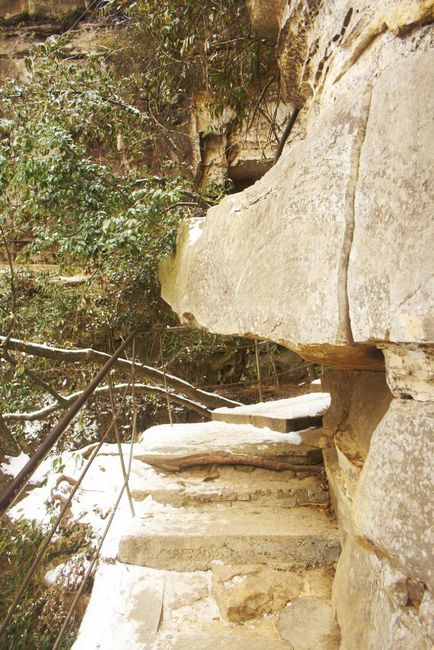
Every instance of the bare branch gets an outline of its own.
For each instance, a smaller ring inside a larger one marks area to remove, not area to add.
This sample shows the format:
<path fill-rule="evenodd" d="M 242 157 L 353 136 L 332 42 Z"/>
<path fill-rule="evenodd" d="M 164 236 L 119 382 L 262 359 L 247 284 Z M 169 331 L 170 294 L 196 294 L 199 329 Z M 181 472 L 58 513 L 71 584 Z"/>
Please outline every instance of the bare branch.
<path fill-rule="evenodd" d="M 43 420 L 56 411 L 65 409 L 73 403 L 82 393 L 82 391 L 77 391 L 64 398 L 65 404 L 54 403 L 33 412 L 13 413 L 3 413 L 3 420 L 6 422 L 33 421 L 38 421 Z M 210 411 L 202 405 L 195 402 L 175 393 L 170 392 L 170 399 L 174 402 L 196 412 L 200 415 L 210 418 Z M 154 395 L 163 399 L 167 399 L 167 394 L 165 390 L 156 386 L 151 386 L 143 384 L 134 384 L 135 389 L 143 393 Z M 110 392 L 110 386 L 103 386 L 98 388 L 94 391 L 94 395 L 99 395 Z M 125 383 L 120 383 L 113 386 L 113 391 L 121 391 L 129 386 Z"/>
<path fill-rule="evenodd" d="M 300 109 L 294 108 L 290 116 L 289 120 L 280 140 L 277 149 L 275 156 L 274 163 L 276 163 L 280 157 L 283 151 L 286 142 L 290 134 L 298 116 Z"/>
<path fill-rule="evenodd" d="M 8 348 L 30 355 L 70 363 L 84 362 L 102 365 L 110 358 L 108 354 L 88 348 L 84 349 L 64 349 L 48 346 L 44 344 L 29 343 L 18 339 L 11 338 L 8 342 Z M 195 401 L 205 405 L 209 409 L 225 406 L 240 406 L 240 403 L 217 394 L 198 389 L 185 380 L 166 373 L 166 380 L 169 387 L 178 391 Z M 136 375 L 144 377 L 157 384 L 164 385 L 164 372 L 143 364 L 136 362 L 134 364 Z M 113 364 L 118 368 L 130 371 L 133 364 L 128 360 L 120 358 Z M 4 343 L 7 337 L 0 336 L 0 345 Z"/>

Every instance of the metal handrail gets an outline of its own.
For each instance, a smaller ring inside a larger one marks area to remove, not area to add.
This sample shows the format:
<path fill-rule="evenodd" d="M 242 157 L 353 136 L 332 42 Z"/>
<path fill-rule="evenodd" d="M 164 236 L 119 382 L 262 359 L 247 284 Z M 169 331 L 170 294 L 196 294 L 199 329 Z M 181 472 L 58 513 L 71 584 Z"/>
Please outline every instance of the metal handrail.
<path fill-rule="evenodd" d="M 23 468 L 10 483 L 2 495 L 0 495 L 0 517 L 4 515 L 7 511 L 15 502 L 28 483 L 31 477 L 83 406 L 91 396 L 97 387 L 111 369 L 116 361 L 136 336 L 142 330 L 136 330 L 127 337 L 94 378 L 83 392 L 77 399 L 54 427 L 49 434 Z"/>
<path fill-rule="evenodd" d="M 52 430 L 49 435 L 7 490 L 2 497 L 2 506 L 5 512 L 12 505 L 24 488 L 33 473 L 58 440 L 74 417 L 89 398 L 120 355 L 134 338 L 142 330 L 137 330 L 129 335 L 61 420 Z M 0 625 L 0 639 L 6 632 L 10 622 L 19 605 L 26 590 L 46 552 L 48 547 L 82 482 L 112 429 L 116 427 L 117 420 L 122 411 L 128 389 L 132 385 L 134 401 L 134 373 L 135 367 L 133 362 L 131 375 L 118 409 L 113 413 L 112 420 L 90 457 L 74 486 L 63 504 L 61 509 L 53 524 L 39 546 L 38 551 L 18 590 L 13 602 L 9 608 L 5 618 Z M 125 489 L 129 494 L 129 487 L 128 483 L 131 466 L 133 441 L 137 431 L 136 426 L 136 411 L 135 409 L 132 429 L 129 466 L 123 473 L 123 485 L 113 510 L 110 525 Z M 76 604 L 76 600 L 74 600 L 56 641 L 56 648 L 61 641 L 67 624 L 72 614 Z M 98 559 L 103 541 L 108 531 L 109 524 L 98 547 L 92 563 L 93 568 Z"/>

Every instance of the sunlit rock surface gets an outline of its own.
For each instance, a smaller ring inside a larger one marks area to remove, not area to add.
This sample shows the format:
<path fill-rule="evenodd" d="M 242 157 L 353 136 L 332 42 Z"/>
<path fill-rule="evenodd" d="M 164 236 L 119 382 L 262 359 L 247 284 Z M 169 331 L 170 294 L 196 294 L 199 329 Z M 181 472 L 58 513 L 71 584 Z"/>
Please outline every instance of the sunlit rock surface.
<path fill-rule="evenodd" d="M 176 254 L 161 265 L 162 295 L 186 324 L 219 333 L 245 335 L 279 342 L 309 359 L 339 369 L 322 380 L 323 389 L 331 391 L 332 403 L 324 418 L 325 439 L 331 441 L 323 450 L 332 504 L 337 515 L 343 548 L 334 585 L 333 602 L 342 635 L 341 650 L 428 650 L 434 645 L 432 567 L 433 559 L 432 456 L 434 387 L 433 264 L 432 247 L 434 239 L 433 175 L 434 41 L 433 34 L 434 2 L 430 0 L 347 1 L 321 0 L 286 2 L 266 14 L 269 3 L 251 0 L 250 11 L 255 30 L 272 35 L 277 15 L 280 21 L 277 49 L 285 102 L 302 110 L 279 162 L 252 187 L 224 199 L 201 220 L 185 224 L 179 232 Z"/>

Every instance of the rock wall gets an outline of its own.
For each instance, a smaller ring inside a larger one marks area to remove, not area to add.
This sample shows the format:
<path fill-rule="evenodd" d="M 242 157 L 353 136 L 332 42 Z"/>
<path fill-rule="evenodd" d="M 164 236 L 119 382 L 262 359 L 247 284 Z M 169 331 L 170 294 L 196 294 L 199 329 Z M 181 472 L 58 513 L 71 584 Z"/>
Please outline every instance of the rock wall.
<path fill-rule="evenodd" d="M 272 167 L 276 145 L 288 118 L 290 108 L 283 100 L 277 84 L 264 79 L 260 105 L 242 121 L 238 120 L 234 110 L 227 109 L 217 115 L 208 96 L 199 95 L 193 99 L 189 123 L 185 132 L 179 129 L 180 142 L 187 164 L 180 167 L 179 173 L 188 175 L 202 189 L 231 180 L 237 189 L 243 189 L 259 179 Z M 88 55 L 101 50 L 101 42 L 116 38 L 128 38 L 122 35 L 122 25 L 103 13 L 101 5 L 85 0 L 3 0 L 0 4 L 0 79 L 14 78 L 26 83 L 28 77 L 25 62 L 33 47 L 54 34 L 69 33 L 70 40 L 67 47 L 76 61 L 84 61 Z M 253 2 L 249 6 L 253 21 L 258 23 L 258 28 L 261 35 L 273 41 L 277 38 L 278 28 L 277 14 L 271 13 Z M 263 29 L 263 19 L 270 17 L 273 28 Z M 283 1 L 275 0 L 276 6 L 280 3 L 280 14 L 283 9 Z"/>
<path fill-rule="evenodd" d="M 431 497 L 433 490 L 434 340 L 432 243 L 434 238 L 433 195 L 434 88 L 432 82 L 434 1 L 390 0 L 380 3 L 368 0 L 293 0 L 271 3 L 250 0 L 250 12 L 256 30 L 275 35 L 285 101 L 301 109 L 296 129 L 277 164 L 253 186 L 224 200 L 203 218 L 186 224 L 179 233 L 176 255 L 161 264 L 162 294 L 185 323 L 220 333 L 245 335 L 276 341 L 311 359 L 336 368 L 325 381 L 333 402 L 324 426 L 334 442 L 324 453 L 334 506 L 338 515 L 343 548 L 334 585 L 334 606 L 342 634 L 342 650 L 427 650 L 434 644 L 433 557 L 434 536 Z"/>
<path fill-rule="evenodd" d="M 190 119 L 190 136 L 192 176 L 201 188 L 225 182 L 229 179 L 239 188 L 247 187 L 260 178 L 272 167 L 278 135 L 282 133 L 290 111 L 278 91 L 277 84 L 270 84 L 267 89 L 266 96 L 261 103 L 261 110 L 254 113 L 252 118 L 250 114 L 243 120 L 238 120 L 234 110 L 228 109 L 216 115 L 208 97 L 202 96 L 196 97 Z M 270 126 L 275 120 L 275 128 Z"/>
<path fill-rule="evenodd" d="M 25 59 L 35 46 L 43 42 L 50 36 L 67 32 L 73 27 L 68 45 L 71 55 L 76 61 L 85 60 L 88 55 L 98 50 L 102 39 L 114 35 L 120 27 L 101 15 L 97 6 L 85 0 L 3 0 L 0 4 L 0 81 L 11 77 L 26 83 L 28 77 L 25 63 Z"/>

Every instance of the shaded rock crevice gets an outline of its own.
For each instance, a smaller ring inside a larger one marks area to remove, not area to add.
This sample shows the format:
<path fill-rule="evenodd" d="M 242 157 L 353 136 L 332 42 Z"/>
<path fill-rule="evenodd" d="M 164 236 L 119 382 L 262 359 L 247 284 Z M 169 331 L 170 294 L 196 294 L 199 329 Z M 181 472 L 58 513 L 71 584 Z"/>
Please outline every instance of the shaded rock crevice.
<path fill-rule="evenodd" d="M 342 339 L 353 343 L 354 339 L 351 326 L 348 285 L 348 274 L 351 250 L 353 243 L 356 218 L 356 194 L 359 175 L 361 154 L 366 135 L 367 127 L 369 120 L 372 92 L 372 86 L 370 83 L 365 91 L 362 113 L 365 115 L 364 123 L 360 125 L 359 132 L 355 135 L 350 156 L 350 169 L 346 194 L 345 223 L 346 223 L 340 255 L 340 262 L 338 271 L 339 279 L 339 310 L 340 314 L 339 335 Z"/>

